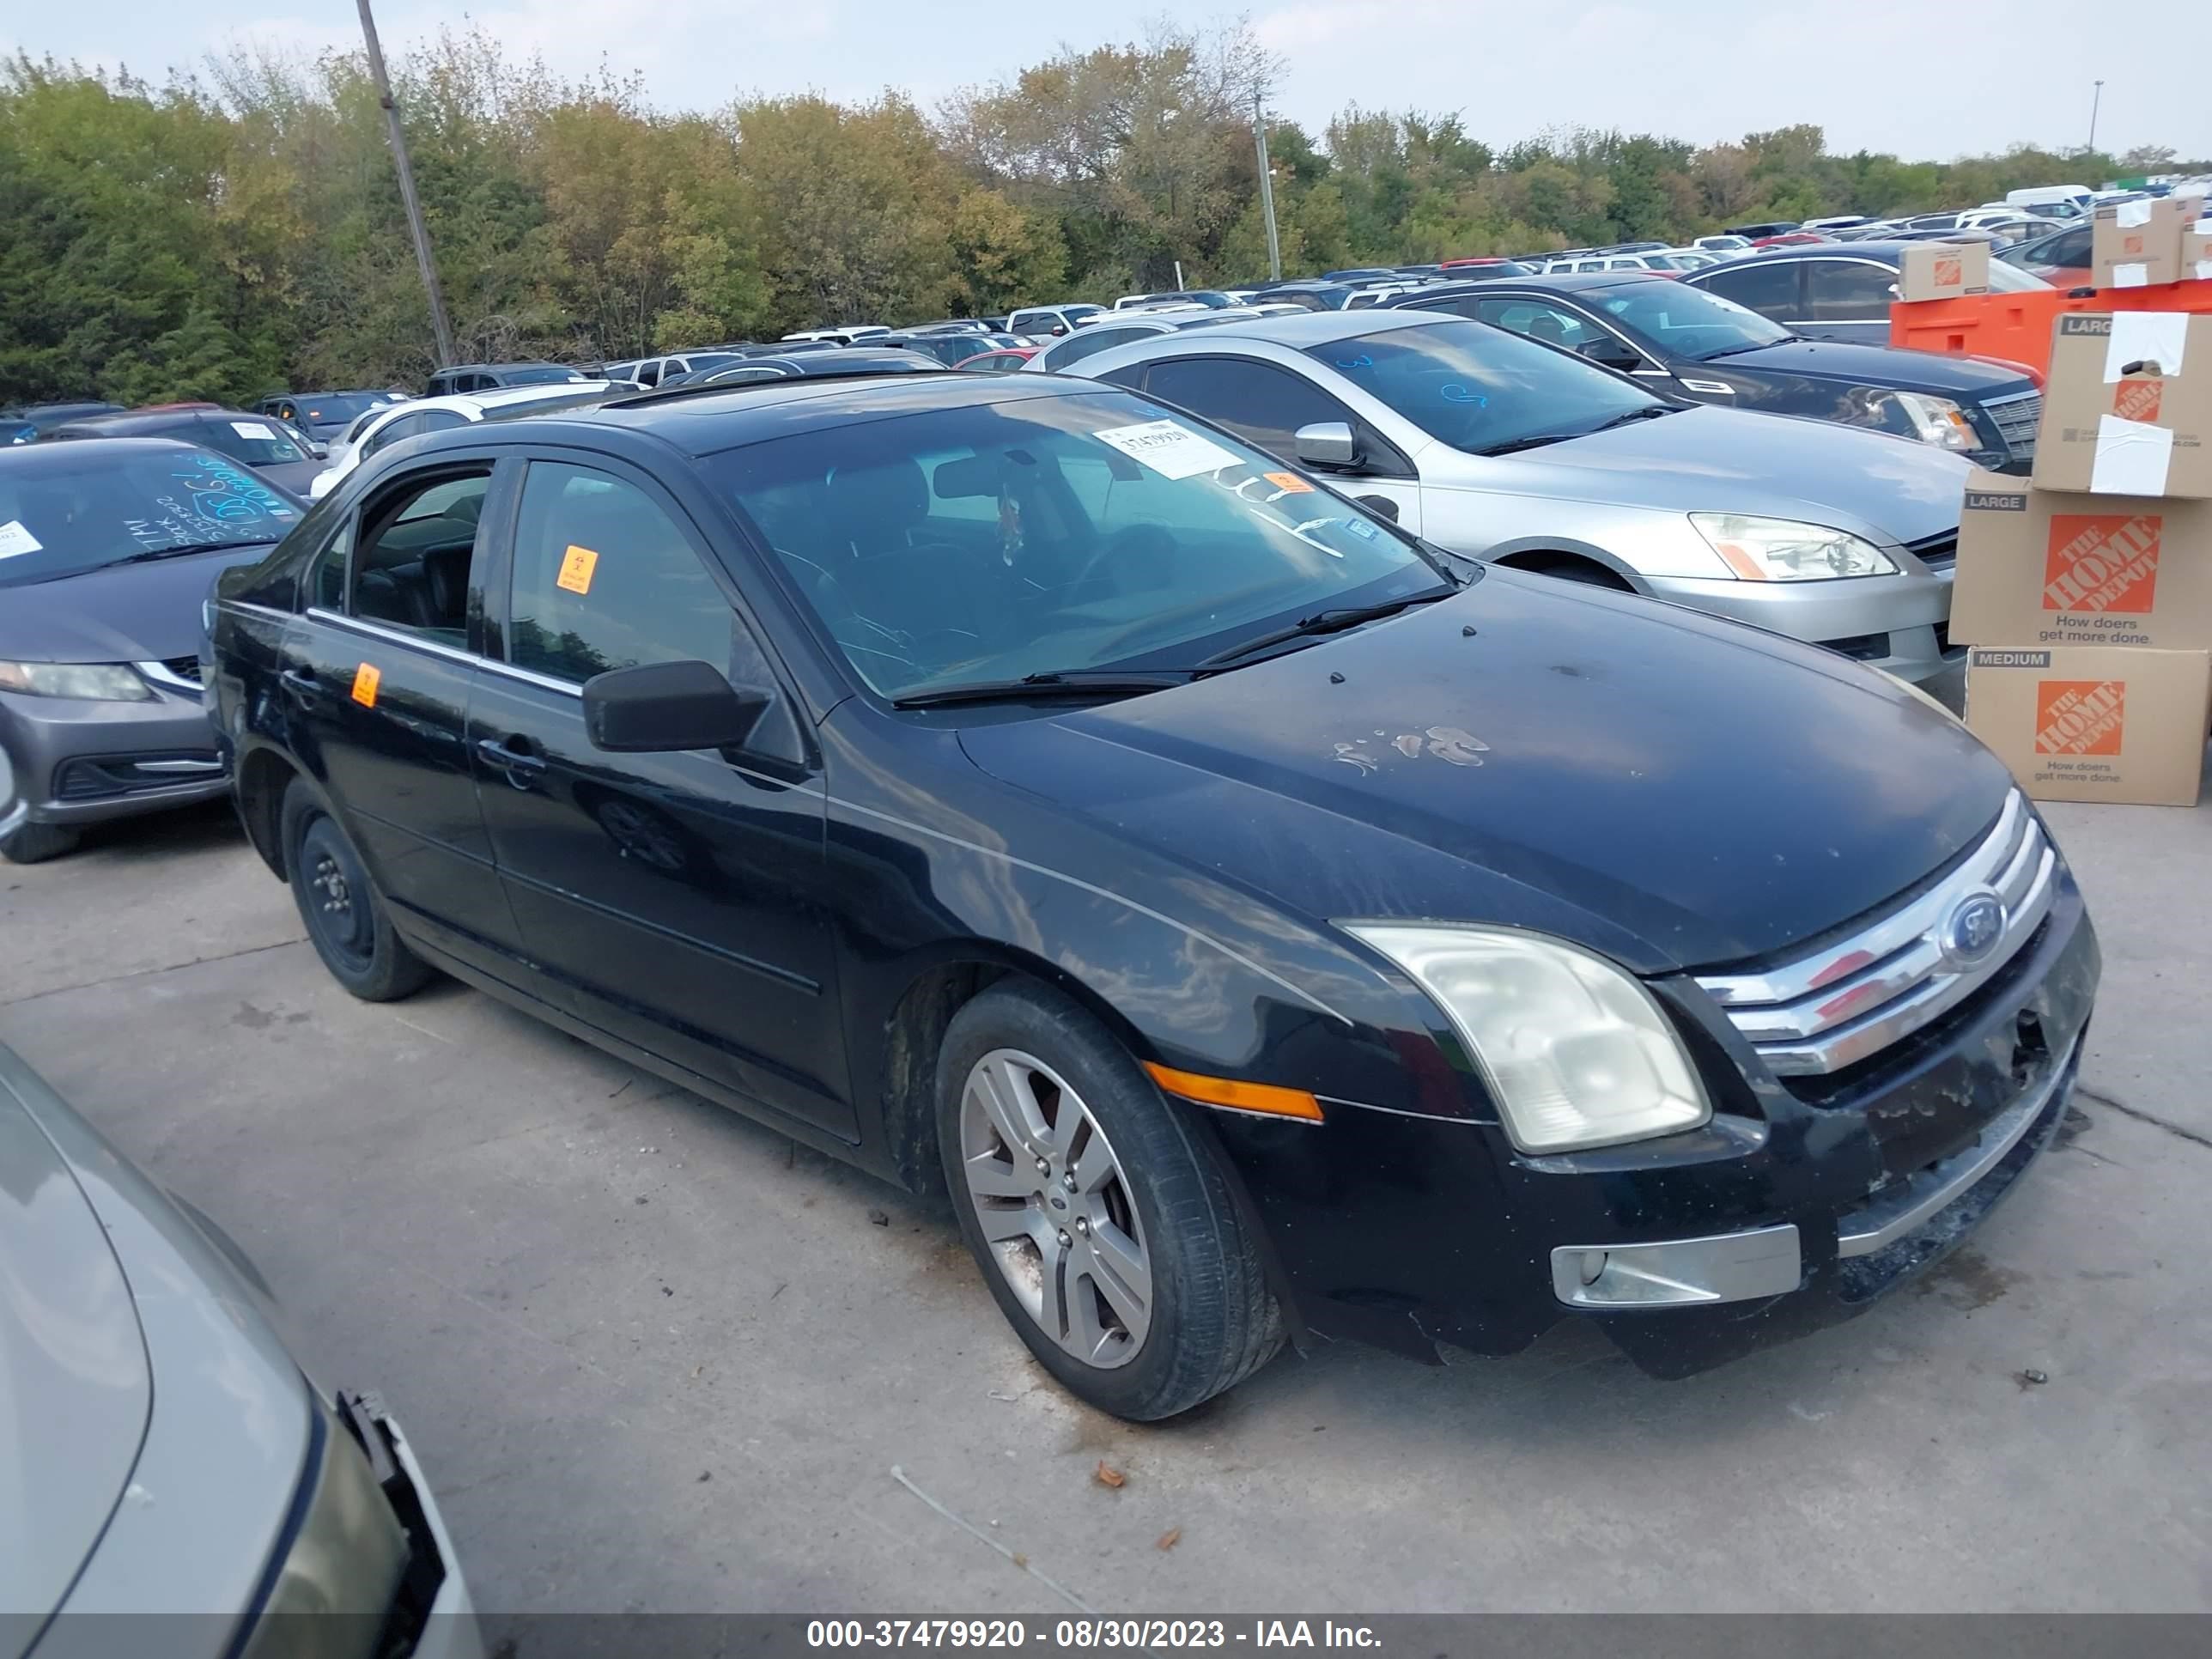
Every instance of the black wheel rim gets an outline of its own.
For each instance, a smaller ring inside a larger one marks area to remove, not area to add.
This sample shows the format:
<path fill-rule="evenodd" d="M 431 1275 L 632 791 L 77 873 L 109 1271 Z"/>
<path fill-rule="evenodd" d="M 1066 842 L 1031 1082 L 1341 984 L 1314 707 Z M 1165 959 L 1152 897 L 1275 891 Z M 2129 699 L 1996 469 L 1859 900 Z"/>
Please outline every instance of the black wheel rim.
<path fill-rule="evenodd" d="M 330 955 L 356 971 L 366 971 L 373 962 L 374 937 L 367 878 L 348 844 L 327 818 L 317 818 L 301 836 L 298 875 L 302 886 L 308 924 L 317 940 Z"/>

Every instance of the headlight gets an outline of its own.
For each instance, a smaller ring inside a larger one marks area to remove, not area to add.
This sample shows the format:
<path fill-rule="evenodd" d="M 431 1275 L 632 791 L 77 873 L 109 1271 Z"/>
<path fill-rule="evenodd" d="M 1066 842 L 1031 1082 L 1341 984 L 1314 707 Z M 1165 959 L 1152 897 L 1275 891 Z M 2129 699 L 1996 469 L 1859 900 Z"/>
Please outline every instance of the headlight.
<path fill-rule="evenodd" d="M 151 701 L 155 695 L 149 686 L 129 667 L 120 664 L 86 665 L 0 661 L 0 689 L 30 695 L 90 701 Z"/>
<path fill-rule="evenodd" d="M 1875 402 L 1873 407 L 1878 415 L 1894 411 L 1894 416 L 1884 424 L 1897 426 L 1906 435 L 1960 453 L 1973 452 L 1984 447 L 1965 410 L 1955 401 L 1933 394 L 1893 390 Z"/>
<path fill-rule="evenodd" d="M 1432 997 L 1467 1045 L 1499 1107 L 1504 1125 L 1515 1146 L 1533 1154 L 1608 1146 L 1678 1132 L 1708 1121 L 1711 1110 L 1694 1068 L 1656 1001 L 1639 982 L 1613 964 L 1575 945 L 1525 933 L 1468 925 L 1355 922 L 1344 927 L 1397 963 Z"/>
<path fill-rule="evenodd" d="M 1740 579 L 1791 582 L 1896 574 L 1897 567 L 1884 553 L 1866 540 L 1839 530 L 1797 521 L 1726 514 L 1690 514 L 1691 522 Z"/>
<path fill-rule="evenodd" d="M 308 1506 L 294 1541 L 280 1564 L 240 1659 L 371 1659 L 409 1559 L 408 1538 L 361 1449 L 317 1401 L 314 1407 L 320 1429 L 321 1456 L 304 1478 L 314 1483 Z"/>

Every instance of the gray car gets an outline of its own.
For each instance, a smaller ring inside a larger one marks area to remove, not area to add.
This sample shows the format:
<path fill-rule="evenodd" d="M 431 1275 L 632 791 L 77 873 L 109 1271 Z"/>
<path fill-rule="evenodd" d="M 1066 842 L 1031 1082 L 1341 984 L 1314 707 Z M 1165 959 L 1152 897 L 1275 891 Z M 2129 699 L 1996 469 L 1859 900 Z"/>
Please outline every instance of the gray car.
<path fill-rule="evenodd" d="M 1084 375 L 1145 391 L 1322 474 L 1416 533 L 1455 553 L 1639 592 L 1766 628 L 1917 681 L 1957 660 L 1947 629 L 1966 462 L 1930 447 L 1822 422 L 1691 404 L 1650 393 L 1626 377 L 1485 324 L 1415 310 L 1317 313 L 1167 333 L 1121 344 L 1083 360 Z"/>
<path fill-rule="evenodd" d="M 304 507 L 238 463 L 203 448 L 161 439 L 118 439 L 0 448 L 0 857 L 31 863 L 70 850 L 83 823 L 175 807 L 222 794 L 228 787 L 200 697 L 201 605 L 220 570 L 261 557 L 300 520 Z"/>
<path fill-rule="evenodd" d="M 139 1652 L 174 1659 L 481 1657 L 481 1638 L 451 1543 L 409 1443 L 374 1395 L 322 1393 L 301 1373 L 263 1314 L 266 1293 L 234 1243 L 156 1189 L 11 1051 L 0 1045 L 0 1436 L 10 1450 L 0 1487 L 0 1659 Z"/>

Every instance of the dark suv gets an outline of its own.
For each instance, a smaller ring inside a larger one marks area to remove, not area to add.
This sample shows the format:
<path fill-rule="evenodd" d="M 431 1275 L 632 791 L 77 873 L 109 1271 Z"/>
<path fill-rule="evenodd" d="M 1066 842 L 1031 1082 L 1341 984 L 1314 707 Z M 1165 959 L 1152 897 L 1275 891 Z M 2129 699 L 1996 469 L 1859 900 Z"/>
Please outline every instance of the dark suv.
<path fill-rule="evenodd" d="M 1042 1365 L 1088 1401 L 1137 1419 L 1183 1411 L 1310 1335 L 1353 1336 L 1433 1359 L 1437 1342 L 1506 1354 L 1564 1318 L 1594 1320 L 1650 1370 L 1675 1374 L 1864 1307 L 1956 1243 L 2047 1145 L 2063 1111 L 2100 972 L 2097 945 L 2072 876 L 2002 766 L 1940 707 L 1894 681 L 1771 634 L 1633 597 L 1451 558 L 1233 435 L 1123 390 L 1051 376 L 921 374 L 647 393 L 591 412 L 477 425 L 399 444 L 349 477 L 265 562 L 221 581 L 213 616 L 215 714 L 247 830 L 339 982 L 371 1000 L 404 996 L 441 968 L 647 1068 L 892 1181 L 944 1190 L 1000 1306 Z"/>
<path fill-rule="evenodd" d="M 1697 281 L 1734 272 L 1755 262 L 1747 258 L 1710 268 L 1684 280 L 1635 271 L 1498 280 L 1394 296 L 1383 305 L 1466 315 L 1554 345 L 1637 379 L 1646 389 L 1720 406 L 1814 418 L 1885 431 L 1957 453 L 1990 470 L 2025 473 L 2031 463 L 2041 406 L 2041 391 L 2023 369 L 1983 360 L 1894 348 L 1881 343 L 1815 340 L 1732 301 L 1721 284 Z"/>
<path fill-rule="evenodd" d="M 518 386 L 586 381 L 590 377 L 577 368 L 539 362 L 458 365 L 441 368 L 431 374 L 423 396 L 432 398 Z"/>

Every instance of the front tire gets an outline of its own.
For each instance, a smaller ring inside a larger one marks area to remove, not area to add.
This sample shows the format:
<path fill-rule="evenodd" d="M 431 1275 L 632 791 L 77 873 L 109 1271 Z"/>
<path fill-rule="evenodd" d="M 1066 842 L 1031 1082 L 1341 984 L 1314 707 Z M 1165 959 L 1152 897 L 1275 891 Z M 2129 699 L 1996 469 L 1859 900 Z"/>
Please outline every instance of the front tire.
<path fill-rule="evenodd" d="M 961 1009 L 950 1026 L 938 1064 L 939 1144 L 962 1231 L 1004 1314 L 1040 1363 L 1079 1398 L 1118 1417 L 1146 1422 L 1177 1415 L 1242 1381 L 1281 1347 L 1284 1330 L 1256 1250 L 1214 1157 L 1115 1039 L 1085 1011 L 1041 987 L 1015 983 L 991 988 Z"/>
<path fill-rule="evenodd" d="M 0 840 L 0 856 L 16 865 L 33 865 L 59 857 L 74 850 L 80 843 L 81 833 L 76 827 L 26 822 Z"/>
<path fill-rule="evenodd" d="M 394 932 L 385 904 L 348 836 L 332 816 L 303 785 L 295 781 L 287 791 L 282 808 L 281 826 L 289 883 L 310 940 L 333 976 L 353 996 L 374 1003 L 410 996 L 434 976 L 434 970 L 413 953 Z"/>

